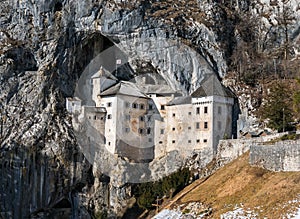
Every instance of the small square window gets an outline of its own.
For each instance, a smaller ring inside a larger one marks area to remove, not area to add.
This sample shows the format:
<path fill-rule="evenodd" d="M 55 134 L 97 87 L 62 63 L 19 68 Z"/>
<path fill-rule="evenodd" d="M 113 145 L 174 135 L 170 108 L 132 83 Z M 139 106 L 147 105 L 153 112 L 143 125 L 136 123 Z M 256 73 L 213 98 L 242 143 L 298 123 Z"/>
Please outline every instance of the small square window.
<path fill-rule="evenodd" d="M 160 134 L 164 134 L 164 129 L 161 129 L 160 132 Z"/>
<path fill-rule="evenodd" d="M 204 122 L 204 129 L 208 129 L 208 122 Z"/>
<path fill-rule="evenodd" d="M 175 142 L 175 140 L 172 140 L 173 145 Z"/>
<path fill-rule="evenodd" d="M 192 115 L 192 113 L 190 112 L 188 112 L 188 115 Z"/>
<path fill-rule="evenodd" d="M 144 106 L 144 104 L 140 104 L 140 108 L 142 111 L 145 107 Z"/>
<path fill-rule="evenodd" d="M 222 129 L 222 125 L 221 121 L 218 121 L 218 130 L 221 130 Z"/>
<path fill-rule="evenodd" d="M 138 104 L 134 103 L 132 104 L 132 108 L 136 109 L 138 106 Z"/>
<path fill-rule="evenodd" d="M 128 120 L 132 119 L 131 118 L 131 116 L 129 115 L 125 115 L 125 119 Z"/>
<path fill-rule="evenodd" d="M 125 132 L 128 133 L 130 132 L 130 128 L 126 127 L 128 128 L 125 128 Z"/>
<path fill-rule="evenodd" d="M 204 112 L 205 114 L 208 113 L 208 107 L 204 107 Z"/>
<path fill-rule="evenodd" d="M 191 140 L 188 140 L 188 143 L 191 143 Z"/>
<path fill-rule="evenodd" d="M 130 103 L 129 102 L 125 102 L 125 107 L 128 108 L 130 107 Z"/>
<path fill-rule="evenodd" d="M 172 131 L 175 131 L 175 127 L 174 128 L 173 126 Z"/>
<path fill-rule="evenodd" d="M 159 140 L 159 144 L 162 144 L 164 142 L 160 141 Z"/>
<path fill-rule="evenodd" d="M 110 115 L 109 113 L 107 116 L 108 119 L 111 119 L 112 117 L 111 113 Z"/>
<path fill-rule="evenodd" d="M 107 104 L 107 107 L 111 107 L 112 105 L 111 101 L 110 103 L 109 101 Z"/>
<path fill-rule="evenodd" d="M 143 134 L 144 133 L 144 129 L 140 128 L 139 130 L 139 134 Z"/>
<path fill-rule="evenodd" d="M 218 106 L 218 114 L 222 114 L 222 110 L 221 106 Z"/>
<path fill-rule="evenodd" d="M 197 139 L 196 142 L 199 143 L 200 143 L 200 139 Z"/>
<path fill-rule="evenodd" d="M 203 142 L 206 143 L 207 143 L 207 139 L 204 139 Z"/>
<path fill-rule="evenodd" d="M 175 117 L 175 113 L 173 113 L 172 116 Z"/>
<path fill-rule="evenodd" d="M 148 142 L 152 142 L 152 138 L 150 138 L 149 137 Z"/>
<path fill-rule="evenodd" d="M 161 105 L 161 110 L 165 110 L 165 105 Z"/>
<path fill-rule="evenodd" d="M 72 103 L 72 106 L 75 106 L 75 103 Z"/>
<path fill-rule="evenodd" d="M 191 126 L 190 127 L 189 125 L 188 130 L 191 130 Z"/>

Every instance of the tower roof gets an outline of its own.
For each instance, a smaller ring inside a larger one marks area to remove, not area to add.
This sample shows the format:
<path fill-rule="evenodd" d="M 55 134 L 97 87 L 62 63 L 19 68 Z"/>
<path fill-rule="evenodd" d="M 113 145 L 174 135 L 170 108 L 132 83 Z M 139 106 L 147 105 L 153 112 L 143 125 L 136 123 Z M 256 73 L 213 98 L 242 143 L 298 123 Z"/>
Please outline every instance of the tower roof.
<path fill-rule="evenodd" d="M 138 88 L 136 84 L 131 82 L 125 81 L 121 81 L 121 82 L 111 87 L 104 91 L 99 95 L 104 96 L 110 96 L 119 94 L 131 96 L 146 98 L 148 98 L 146 94 L 145 94 Z"/>
<path fill-rule="evenodd" d="M 101 78 L 103 77 L 108 78 L 114 80 L 118 80 L 115 76 L 108 71 L 104 70 L 102 66 L 101 67 L 94 75 L 93 74 L 91 78 L 93 79 L 96 78 Z"/>
<path fill-rule="evenodd" d="M 200 84 L 202 85 L 191 94 L 192 97 L 199 97 L 214 96 L 229 97 L 233 98 L 234 96 L 234 94 L 228 88 L 221 84 L 221 83 L 215 74 L 207 74 Z"/>

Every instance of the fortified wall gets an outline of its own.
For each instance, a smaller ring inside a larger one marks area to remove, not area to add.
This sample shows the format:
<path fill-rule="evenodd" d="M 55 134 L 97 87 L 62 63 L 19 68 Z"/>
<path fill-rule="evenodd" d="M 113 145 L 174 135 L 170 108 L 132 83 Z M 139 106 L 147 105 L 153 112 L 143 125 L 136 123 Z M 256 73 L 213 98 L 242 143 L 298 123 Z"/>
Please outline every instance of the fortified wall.
<path fill-rule="evenodd" d="M 278 142 L 273 145 L 252 145 L 250 148 L 250 164 L 262 167 L 269 170 L 276 171 L 300 171 L 300 140 L 296 141 L 288 141 Z"/>
<path fill-rule="evenodd" d="M 285 133 L 280 133 L 264 136 L 252 138 L 238 139 L 234 139 L 220 140 L 219 143 L 217 153 L 217 157 L 216 157 L 219 163 L 224 165 L 232 161 L 237 158 L 241 155 L 250 150 L 250 145 L 255 145 L 273 140 L 279 138 L 284 135 L 288 133 L 287 132 Z"/>

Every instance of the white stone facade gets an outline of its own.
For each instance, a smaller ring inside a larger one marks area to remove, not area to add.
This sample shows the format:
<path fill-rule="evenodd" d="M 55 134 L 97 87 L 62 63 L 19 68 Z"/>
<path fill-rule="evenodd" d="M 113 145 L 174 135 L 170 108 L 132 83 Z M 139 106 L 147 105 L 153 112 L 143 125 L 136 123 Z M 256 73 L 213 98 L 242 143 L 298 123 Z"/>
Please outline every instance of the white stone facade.
<path fill-rule="evenodd" d="M 95 103 L 95 116 L 88 114 L 89 119 L 100 118 L 100 121 L 91 123 L 100 133 L 104 135 L 104 143 L 106 148 L 110 153 L 136 160 L 145 161 L 164 156 L 167 153 L 176 150 L 187 156 L 194 150 L 201 150 L 205 148 L 212 148 L 215 154 L 219 140 L 227 137 L 231 137 L 232 129 L 232 109 L 234 102 L 233 97 L 222 91 L 223 87 L 218 80 L 216 96 L 214 88 L 207 92 L 197 91 L 190 96 L 184 97 L 179 97 L 175 92 L 162 95 L 154 92 L 148 93 L 144 93 L 135 83 L 127 82 L 118 82 L 111 78 L 109 79 L 101 73 L 97 73 L 92 78 L 93 91 L 92 98 Z M 212 79 L 206 81 L 211 84 Z M 215 78 L 213 82 L 216 86 Z M 75 112 L 72 108 L 71 113 Z"/>

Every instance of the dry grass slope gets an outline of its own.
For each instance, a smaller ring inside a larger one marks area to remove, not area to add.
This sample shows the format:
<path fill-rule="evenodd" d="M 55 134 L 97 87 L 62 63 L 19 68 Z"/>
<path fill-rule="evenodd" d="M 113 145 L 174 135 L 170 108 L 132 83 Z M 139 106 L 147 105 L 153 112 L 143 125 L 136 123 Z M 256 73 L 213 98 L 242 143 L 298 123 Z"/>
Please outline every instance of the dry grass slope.
<path fill-rule="evenodd" d="M 218 171 L 205 181 L 197 181 L 185 189 L 180 195 L 182 196 L 175 203 L 175 205 L 197 201 L 197 202 L 201 202 L 213 208 L 213 218 L 220 218 L 220 214 L 233 210 L 234 206 L 239 205 L 241 202 L 245 208 L 255 209 L 255 207 L 260 206 L 259 218 L 280 218 L 283 213 L 293 212 L 296 206 L 286 206 L 287 202 L 294 199 L 299 198 L 300 192 L 300 172 L 292 172 L 280 173 L 272 172 L 256 167 L 252 167 L 248 164 L 249 154 L 247 153 Z M 300 205 L 296 203 L 295 205 Z"/>

